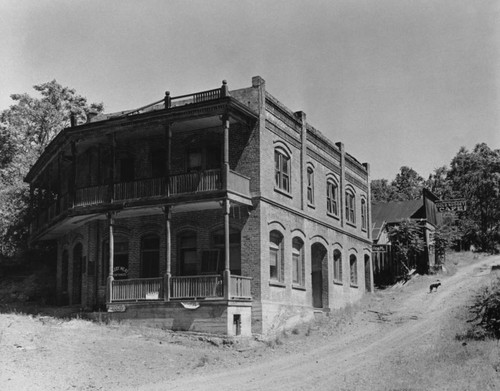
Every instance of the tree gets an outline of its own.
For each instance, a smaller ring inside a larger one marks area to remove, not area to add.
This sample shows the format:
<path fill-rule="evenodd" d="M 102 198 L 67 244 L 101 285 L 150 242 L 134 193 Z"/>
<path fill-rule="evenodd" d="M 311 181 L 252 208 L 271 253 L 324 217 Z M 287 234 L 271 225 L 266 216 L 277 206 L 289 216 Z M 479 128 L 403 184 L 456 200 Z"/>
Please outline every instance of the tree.
<path fill-rule="evenodd" d="M 377 180 L 372 180 L 370 185 L 371 187 L 371 197 L 373 201 L 382 202 L 387 202 L 392 200 L 396 198 L 396 192 L 393 186 L 389 183 L 387 179 L 375 179 Z"/>
<path fill-rule="evenodd" d="M 401 201 L 418 199 L 422 197 L 422 193 L 424 182 L 423 178 L 415 171 L 411 168 L 407 166 L 402 166 L 399 173 L 397 174 L 395 179 L 392 181 L 391 185 L 394 187 L 397 199 Z"/>
<path fill-rule="evenodd" d="M 445 166 L 441 166 L 443 167 L 436 168 L 433 173 L 430 174 L 428 180 L 424 182 L 424 187 L 430 190 L 433 194 L 442 199 L 449 199 L 454 198 L 454 193 L 452 189 L 450 180 L 448 179 L 448 175 L 449 169 Z"/>
<path fill-rule="evenodd" d="M 479 250 L 493 252 L 498 251 L 496 247 L 500 242 L 500 150 L 492 150 L 485 143 L 475 145 L 474 151 L 470 152 L 463 146 L 452 160 L 447 178 L 450 182 L 454 194 L 467 199 L 467 210 L 459 215 L 459 227 L 464 241 L 469 244 L 474 244 Z"/>
<path fill-rule="evenodd" d="M 28 188 L 23 179 L 45 148 L 59 132 L 70 124 L 70 117 L 73 113 L 79 122 L 84 122 L 88 113 L 92 111 L 99 113 L 103 111 L 103 104 L 88 104 L 86 98 L 76 94 L 75 90 L 70 88 L 61 86 L 56 80 L 33 86 L 42 97 L 33 97 L 26 93 L 22 94 L 14 94 L 10 96 L 16 103 L 0 113 L 0 255 L 8 256 L 24 245 L 27 232 L 28 220 L 30 216 L 30 201 Z"/>
<path fill-rule="evenodd" d="M 409 261 L 414 258 L 425 249 L 425 244 L 421 236 L 421 228 L 416 221 L 405 219 L 399 223 L 388 228 L 388 237 L 394 252 L 398 258 L 403 264 L 408 273 L 410 270 L 409 266 Z"/>
<path fill-rule="evenodd" d="M 444 263 L 445 259 L 446 252 L 451 246 L 457 238 L 457 232 L 456 227 L 449 225 L 442 225 L 437 227 L 433 234 L 433 242 L 435 253 L 439 262 Z"/>

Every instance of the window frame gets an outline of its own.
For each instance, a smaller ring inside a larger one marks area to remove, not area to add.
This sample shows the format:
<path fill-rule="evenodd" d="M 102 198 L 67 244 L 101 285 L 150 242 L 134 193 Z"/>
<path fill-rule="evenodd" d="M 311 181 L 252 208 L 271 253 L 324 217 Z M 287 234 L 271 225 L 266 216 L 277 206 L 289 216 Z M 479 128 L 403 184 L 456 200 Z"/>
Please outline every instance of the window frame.
<path fill-rule="evenodd" d="M 337 183 L 333 179 L 329 178 L 327 181 L 327 214 L 331 216 L 338 217 L 339 215 L 339 187 Z M 329 190 L 332 189 L 332 191 Z"/>
<path fill-rule="evenodd" d="M 269 234 L 269 278 L 272 283 L 284 284 L 284 253 L 283 249 L 284 241 L 284 235 L 280 231 L 276 230 L 272 230 Z M 274 258 L 276 261 L 275 267 L 276 269 L 275 273 L 272 272 L 272 268 L 271 261 Z"/>
<path fill-rule="evenodd" d="M 336 249 L 333 252 L 333 279 L 334 283 L 338 283 L 342 284 L 343 282 L 342 258 L 342 253 L 340 250 Z"/>
<path fill-rule="evenodd" d="M 361 198 L 361 228 L 363 231 L 367 231 L 368 222 L 367 217 L 367 203 L 365 198 Z"/>
<path fill-rule="evenodd" d="M 282 148 L 274 148 L 274 157 L 275 179 L 275 190 L 287 193 L 291 193 L 291 158 L 290 154 L 286 153 Z"/>
<path fill-rule="evenodd" d="M 358 277 L 357 262 L 357 258 L 355 254 L 351 254 L 349 258 L 350 274 L 350 285 L 353 287 L 358 287 Z"/>
<path fill-rule="evenodd" d="M 304 287 L 305 285 L 305 265 L 304 248 L 305 248 L 304 241 L 300 237 L 296 236 L 292 239 L 292 284 L 297 286 Z"/>
<path fill-rule="evenodd" d="M 309 205 L 314 206 L 314 169 L 310 166 L 308 166 L 306 171 L 307 175 L 307 201 Z"/>
<path fill-rule="evenodd" d="M 346 222 L 352 225 L 356 225 L 356 199 L 355 195 L 353 191 L 349 189 L 348 188 L 345 192 L 345 216 Z"/>

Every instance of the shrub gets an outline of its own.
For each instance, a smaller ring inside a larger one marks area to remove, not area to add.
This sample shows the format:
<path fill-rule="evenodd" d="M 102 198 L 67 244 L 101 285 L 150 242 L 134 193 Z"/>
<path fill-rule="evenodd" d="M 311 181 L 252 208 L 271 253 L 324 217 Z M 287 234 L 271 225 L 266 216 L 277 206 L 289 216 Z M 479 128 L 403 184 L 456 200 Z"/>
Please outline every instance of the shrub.
<path fill-rule="evenodd" d="M 470 322 L 477 322 L 477 326 L 483 329 L 487 335 L 500 340 L 500 278 L 497 278 L 491 285 L 482 289 L 476 297 L 475 303 L 471 306 L 471 312 L 476 316 Z"/>

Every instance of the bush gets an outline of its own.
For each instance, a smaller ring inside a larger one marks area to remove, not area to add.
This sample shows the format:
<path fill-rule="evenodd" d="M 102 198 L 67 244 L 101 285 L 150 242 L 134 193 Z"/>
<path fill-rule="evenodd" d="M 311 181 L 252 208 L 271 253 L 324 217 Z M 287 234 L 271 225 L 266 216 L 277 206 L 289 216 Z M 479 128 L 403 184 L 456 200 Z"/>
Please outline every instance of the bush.
<path fill-rule="evenodd" d="M 486 335 L 499 339 L 500 339 L 500 278 L 497 278 L 491 285 L 482 289 L 476 297 L 475 303 L 471 306 L 471 311 L 476 317 L 470 321 L 472 322 L 478 322 L 477 325 L 485 331 Z"/>

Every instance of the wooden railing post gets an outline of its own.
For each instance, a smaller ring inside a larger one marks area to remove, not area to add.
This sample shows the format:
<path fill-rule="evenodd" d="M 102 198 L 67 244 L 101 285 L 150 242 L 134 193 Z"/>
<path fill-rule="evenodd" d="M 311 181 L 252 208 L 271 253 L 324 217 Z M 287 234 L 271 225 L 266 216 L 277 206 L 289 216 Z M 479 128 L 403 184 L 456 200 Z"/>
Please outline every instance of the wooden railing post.
<path fill-rule="evenodd" d="M 230 204 L 229 199 L 226 198 L 224 201 L 224 226 L 225 260 L 225 265 L 223 277 L 224 291 L 224 298 L 229 301 L 230 297 L 230 288 L 231 284 L 230 281 L 231 277 L 230 268 L 230 229 L 229 222 L 230 208 Z"/>

